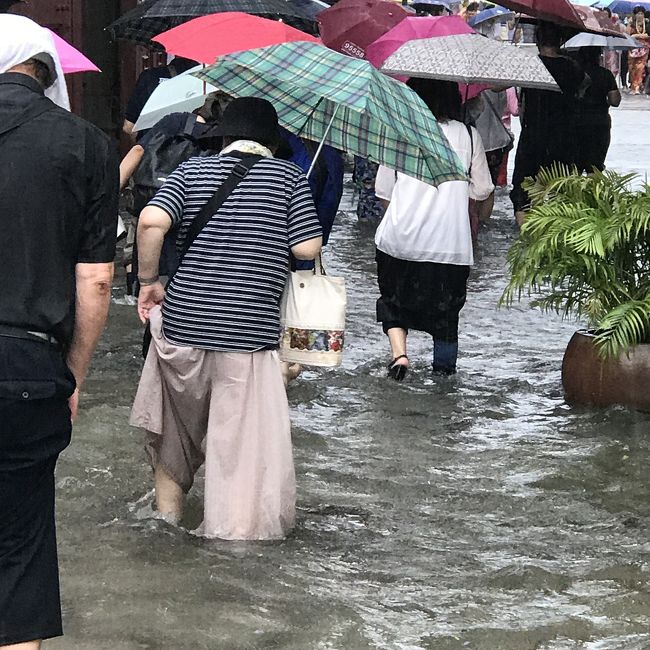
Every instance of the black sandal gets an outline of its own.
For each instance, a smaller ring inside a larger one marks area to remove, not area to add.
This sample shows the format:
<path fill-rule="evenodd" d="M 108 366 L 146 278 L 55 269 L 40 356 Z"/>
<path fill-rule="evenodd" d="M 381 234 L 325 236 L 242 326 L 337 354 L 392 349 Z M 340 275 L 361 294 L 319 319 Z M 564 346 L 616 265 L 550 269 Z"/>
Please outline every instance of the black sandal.
<path fill-rule="evenodd" d="M 388 366 L 388 377 L 398 382 L 403 380 L 406 376 L 408 372 L 408 366 L 401 364 L 397 364 L 397 361 L 403 358 L 408 360 L 408 357 L 405 353 L 394 358 Z"/>

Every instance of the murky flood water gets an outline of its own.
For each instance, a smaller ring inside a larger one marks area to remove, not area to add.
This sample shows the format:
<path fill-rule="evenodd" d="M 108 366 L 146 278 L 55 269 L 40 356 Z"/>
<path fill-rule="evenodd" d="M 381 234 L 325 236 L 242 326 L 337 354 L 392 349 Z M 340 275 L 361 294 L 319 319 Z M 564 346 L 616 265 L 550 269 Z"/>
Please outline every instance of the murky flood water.
<path fill-rule="evenodd" d="M 507 312 L 495 307 L 505 281 L 505 255 L 515 236 L 509 204 L 501 197 L 493 222 L 482 230 L 466 308 L 462 311 L 459 374 L 451 379 L 430 377 L 431 346 L 425 335 L 410 336 L 413 371 L 401 386 L 386 380 L 387 344 L 374 318 L 375 288 L 372 231 L 356 222 L 348 196 L 327 259 L 331 272 L 347 276 L 350 301 L 347 354 L 340 371 L 308 371 L 290 389 L 299 494 L 298 528 L 282 543 L 237 543 L 201 540 L 152 518 L 149 470 L 141 448 L 141 434 L 128 426 L 127 419 L 140 368 L 140 335 L 134 307 L 116 304 L 85 394 L 72 445 L 62 457 L 58 472 L 58 513 L 66 635 L 46 647 L 97 650 L 238 648 L 337 649 L 391 648 L 402 649 L 560 650 L 572 648 L 636 650 L 650 648 L 650 416 L 619 408 L 596 410 L 569 408 L 562 399 L 560 358 L 575 326 L 522 304 Z M 622 169 L 649 167 L 650 112 L 618 111 L 610 164 Z M 201 481 L 190 499 L 188 524 L 200 519 Z"/>

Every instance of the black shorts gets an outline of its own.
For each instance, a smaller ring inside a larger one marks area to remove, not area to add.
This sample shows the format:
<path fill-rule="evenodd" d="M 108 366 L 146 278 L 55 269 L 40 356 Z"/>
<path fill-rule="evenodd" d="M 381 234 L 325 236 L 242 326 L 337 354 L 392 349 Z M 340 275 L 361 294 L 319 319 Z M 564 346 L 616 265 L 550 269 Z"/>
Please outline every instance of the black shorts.
<path fill-rule="evenodd" d="M 75 387 L 74 378 L 66 366 L 60 349 L 49 343 L 0 336 L 0 523 L 0 646 L 62 635 L 54 511 L 54 470 L 59 453 L 69 444 L 71 433 L 70 413 L 67 401 Z"/>

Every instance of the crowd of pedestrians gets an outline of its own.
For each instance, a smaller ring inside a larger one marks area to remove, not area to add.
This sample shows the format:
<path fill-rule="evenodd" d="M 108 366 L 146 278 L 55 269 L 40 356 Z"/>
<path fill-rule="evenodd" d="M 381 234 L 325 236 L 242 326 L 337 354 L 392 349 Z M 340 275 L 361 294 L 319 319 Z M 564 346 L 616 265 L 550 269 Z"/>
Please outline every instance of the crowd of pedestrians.
<path fill-rule="evenodd" d="M 108 136 L 69 111 L 58 56 L 41 27 L 24 18 L 0 15 L 0 203 L 6 216 L 0 267 L 3 276 L 18 278 L 0 294 L 0 541 L 0 646 L 38 649 L 40 640 L 61 634 L 54 514 L 54 472 L 58 456 L 69 443 L 79 394 L 108 313 L 116 243 L 119 189 L 132 185 L 137 233 L 132 269 L 140 319 L 149 325 L 146 356 L 130 422 L 146 431 L 146 449 L 153 469 L 157 511 L 176 524 L 198 469 L 205 464 L 204 521 L 197 534 L 226 539 L 280 539 L 294 526 L 296 492 L 286 391 L 287 371 L 278 358 L 279 304 L 290 269 L 309 268 L 329 238 L 343 190 L 343 153 L 326 146 L 317 156 L 316 145 L 280 128 L 275 107 L 264 99 L 211 95 L 196 112 L 169 114 L 145 134 L 133 131 L 146 97 L 162 78 L 173 77 L 194 62 L 181 59 L 142 76 L 126 112 L 124 127 L 134 142 L 120 166 Z M 409 370 L 408 333 L 416 329 L 432 336 L 432 371 L 445 375 L 457 372 L 459 314 L 465 303 L 478 217 L 488 219 L 513 141 L 508 119 L 519 112 L 522 123 L 511 193 L 517 223 L 524 223 L 528 201 L 521 182 L 556 161 L 588 173 L 604 167 L 610 128 L 608 109 L 622 100 L 612 73 L 600 64 L 601 50 L 589 49 L 572 58 L 562 51 L 563 31 L 542 21 L 537 29 L 538 54 L 562 91 L 495 89 L 466 107 L 456 82 L 413 79 L 408 84 L 431 111 L 468 177 L 435 187 L 387 167 L 356 160 L 355 179 L 360 187 L 359 218 L 376 220 L 377 316 L 391 349 L 386 378 L 402 382 Z M 629 32 L 645 42 L 646 24 L 636 13 Z M 639 67 L 630 52 L 630 75 L 636 89 L 640 87 Z M 434 4 L 436 13 L 448 11 L 444 3 Z M 466 7 L 468 20 L 479 7 Z"/>

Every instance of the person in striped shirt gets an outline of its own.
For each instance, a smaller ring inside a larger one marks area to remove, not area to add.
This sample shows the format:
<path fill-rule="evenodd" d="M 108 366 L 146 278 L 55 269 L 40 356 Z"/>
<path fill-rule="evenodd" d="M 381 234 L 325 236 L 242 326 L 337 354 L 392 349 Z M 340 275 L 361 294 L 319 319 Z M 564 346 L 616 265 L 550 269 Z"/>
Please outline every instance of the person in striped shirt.
<path fill-rule="evenodd" d="M 224 113 L 219 129 L 226 145 L 219 156 L 191 159 L 179 166 L 141 214 L 138 229 L 140 295 L 137 308 L 142 321 L 150 321 L 153 338 L 135 400 L 131 423 L 147 430 L 147 448 L 155 474 L 157 508 L 161 514 L 177 521 L 181 518 L 183 496 L 191 487 L 195 473 L 205 459 L 206 470 L 204 519 L 200 534 L 227 539 L 281 539 L 293 525 L 295 514 L 295 484 L 287 400 L 277 350 L 280 333 L 279 305 L 289 269 L 289 251 L 298 259 L 314 259 L 322 246 L 322 233 L 306 177 L 296 165 L 272 157 L 278 142 L 278 118 L 272 104 L 259 98 L 234 99 Z M 161 243 L 168 229 L 179 224 L 178 243 L 181 247 L 191 222 L 240 160 L 239 155 L 250 153 L 262 156 L 226 200 L 192 243 L 166 291 L 156 277 Z"/>

